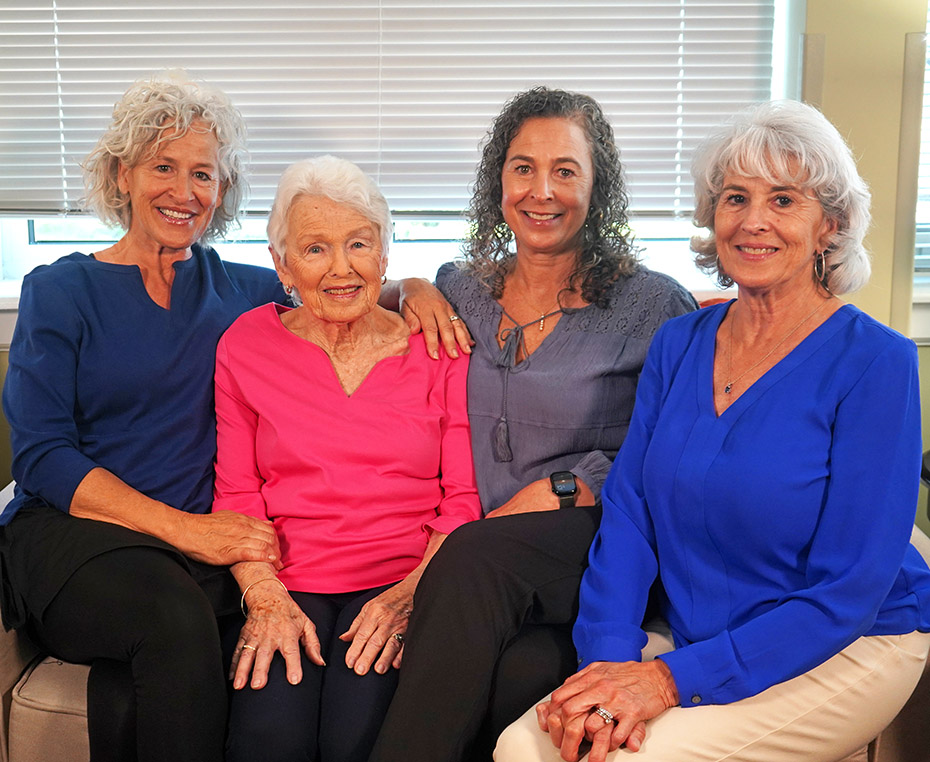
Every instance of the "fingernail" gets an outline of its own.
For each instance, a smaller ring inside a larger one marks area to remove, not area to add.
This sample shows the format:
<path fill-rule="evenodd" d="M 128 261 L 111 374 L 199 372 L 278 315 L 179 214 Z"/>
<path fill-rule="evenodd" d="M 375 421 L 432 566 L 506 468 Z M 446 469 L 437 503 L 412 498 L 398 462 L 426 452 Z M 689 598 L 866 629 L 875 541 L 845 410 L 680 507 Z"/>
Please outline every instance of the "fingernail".
<path fill-rule="evenodd" d="M 296 675 L 292 675 L 288 677 L 289 684 L 296 685 L 299 683 L 299 679 Z"/>
<path fill-rule="evenodd" d="M 384 674 L 386 671 L 385 667 L 381 666 L 382 665 L 378 665 L 375 667 L 375 671 L 379 674 Z"/>
<path fill-rule="evenodd" d="M 433 359 L 438 359 L 439 357 L 438 351 L 435 351 L 431 353 L 432 360 Z"/>

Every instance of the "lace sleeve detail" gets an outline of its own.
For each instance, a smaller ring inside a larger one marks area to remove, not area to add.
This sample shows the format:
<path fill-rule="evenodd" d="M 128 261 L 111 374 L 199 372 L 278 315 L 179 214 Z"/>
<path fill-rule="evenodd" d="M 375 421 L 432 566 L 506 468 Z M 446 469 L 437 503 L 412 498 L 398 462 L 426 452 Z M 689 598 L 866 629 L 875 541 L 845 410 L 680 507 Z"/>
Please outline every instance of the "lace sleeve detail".
<path fill-rule="evenodd" d="M 641 267 L 629 277 L 618 279 L 609 292 L 610 303 L 606 309 L 588 309 L 583 311 L 578 320 L 573 322 L 571 330 L 602 334 L 617 333 L 649 340 L 655 332 L 666 320 L 696 310 L 698 305 L 692 295 L 671 277 Z"/>
<path fill-rule="evenodd" d="M 474 320 L 489 324 L 496 324 L 498 307 L 487 288 L 457 262 L 448 262 L 440 267 L 436 277 L 436 285 L 453 307 L 466 321 Z"/>

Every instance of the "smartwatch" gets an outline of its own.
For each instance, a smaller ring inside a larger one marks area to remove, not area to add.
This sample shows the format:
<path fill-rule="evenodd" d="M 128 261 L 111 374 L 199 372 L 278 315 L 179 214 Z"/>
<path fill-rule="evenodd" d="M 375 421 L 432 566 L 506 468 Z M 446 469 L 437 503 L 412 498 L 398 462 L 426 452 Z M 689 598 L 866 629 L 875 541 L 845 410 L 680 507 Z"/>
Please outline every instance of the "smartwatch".
<path fill-rule="evenodd" d="M 550 480 L 552 492 L 559 498 L 559 508 L 575 507 L 578 491 L 575 477 L 573 473 L 569 471 L 556 471 L 549 476 Z"/>

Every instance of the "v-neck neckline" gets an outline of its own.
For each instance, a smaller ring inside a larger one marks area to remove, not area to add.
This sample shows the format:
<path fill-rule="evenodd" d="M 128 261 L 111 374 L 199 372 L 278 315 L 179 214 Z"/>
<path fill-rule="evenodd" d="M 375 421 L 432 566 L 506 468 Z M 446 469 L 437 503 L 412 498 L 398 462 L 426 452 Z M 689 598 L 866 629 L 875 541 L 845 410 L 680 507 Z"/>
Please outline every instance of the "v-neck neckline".
<path fill-rule="evenodd" d="M 741 410 L 749 405 L 783 377 L 815 352 L 828 336 L 829 327 L 836 321 L 836 316 L 847 312 L 848 304 L 843 304 L 831 314 L 783 357 L 757 379 L 724 410 L 718 414 L 716 407 L 714 393 L 714 372 L 717 334 L 723 321 L 736 300 L 734 299 L 725 305 L 713 324 L 713 330 L 707 332 L 705 339 L 710 346 L 705 347 L 704 358 L 703 381 L 700 385 L 702 399 L 709 402 L 709 408 L 716 420 L 721 420 L 728 416 L 731 410 Z M 733 416 L 739 415 L 735 412 Z"/>
<path fill-rule="evenodd" d="M 149 304 L 152 308 L 165 315 L 170 315 L 175 309 L 175 296 L 179 294 L 178 281 L 179 276 L 187 269 L 194 266 L 197 255 L 194 251 L 191 257 L 173 262 L 174 274 L 170 291 L 170 306 L 166 308 L 157 303 L 151 296 L 146 289 L 140 266 L 134 263 L 120 263 L 97 259 L 94 253 L 85 256 L 98 267 L 117 273 L 133 277 L 137 286 L 141 291 L 135 294 L 136 298 L 141 302 Z"/>
<path fill-rule="evenodd" d="M 347 392 L 341 381 L 331 358 L 324 348 L 315 342 L 300 336 L 291 331 L 282 321 L 282 315 L 293 309 L 284 305 L 269 304 L 272 309 L 271 322 L 278 328 L 285 333 L 296 346 L 308 347 L 308 351 L 319 354 L 329 373 L 332 382 L 335 386 L 344 396 L 347 401 L 355 399 L 379 369 L 386 364 L 391 365 L 389 361 L 402 360 L 410 356 L 414 351 L 414 338 L 423 334 L 410 334 L 407 341 L 407 351 L 402 354 L 386 356 L 377 361 L 371 368 L 359 384 L 351 393 Z"/>

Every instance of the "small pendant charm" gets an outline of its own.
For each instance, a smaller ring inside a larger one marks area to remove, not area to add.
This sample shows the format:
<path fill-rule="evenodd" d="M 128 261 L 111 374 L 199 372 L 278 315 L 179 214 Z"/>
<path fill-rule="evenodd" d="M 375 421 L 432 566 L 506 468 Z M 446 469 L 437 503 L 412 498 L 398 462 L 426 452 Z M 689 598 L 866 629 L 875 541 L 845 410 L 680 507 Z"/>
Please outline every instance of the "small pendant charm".
<path fill-rule="evenodd" d="M 732 386 L 732 384 L 727 384 L 724 390 L 725 394 L 730 394 Z"/>
<path fill-rule="evenodd" d="M 541 333 L 544 329 L 544 327 L 545 315 L 541 315 L 539 323 L 539 330 Z"/>

